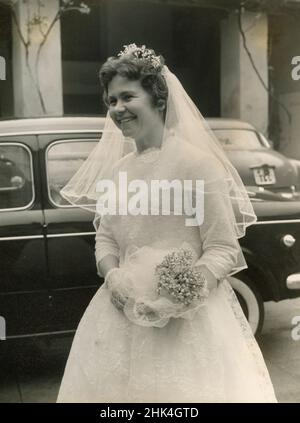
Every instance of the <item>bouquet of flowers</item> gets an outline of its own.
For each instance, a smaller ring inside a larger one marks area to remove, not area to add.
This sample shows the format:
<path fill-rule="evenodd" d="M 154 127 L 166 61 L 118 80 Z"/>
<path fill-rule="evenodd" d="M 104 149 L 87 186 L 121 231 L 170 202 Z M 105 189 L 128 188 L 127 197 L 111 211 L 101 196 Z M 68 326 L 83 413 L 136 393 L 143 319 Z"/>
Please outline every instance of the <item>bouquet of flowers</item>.
<path fill-rule="evenodd" d="M 128 319 L 134 323 L 142 326 L 163 327 L 168 323 L 171 317 L 176 318 L 180 317 L 192 320 L 199 307 L 203 306 L 209 293 L 206 280 L 203 274 L 193 266 L 196 256 L 191 246 L 183 248 L 170 250 L 155 249 L 151 247 L 143 247 L 128 255 L 122 268 L 131 274 L 131 279 L 130 294 L 125 302 L 123 310 Z"/>
<path fill-rule="evenodd" d="M 193 254 L 191 250 L 182 248 L 178 251 L 174 251 L 166 255 L 161 263 L 156 266 L 155 272 L 158 278 L 157 293 L 169 298 L 176 303 L 184 304 L 185 306 L 189 306 L 196 301 L 200 302 L 206 299 L 208 295 L 207 282 L 202 272 L 192 267 L 193 261 Z"/>

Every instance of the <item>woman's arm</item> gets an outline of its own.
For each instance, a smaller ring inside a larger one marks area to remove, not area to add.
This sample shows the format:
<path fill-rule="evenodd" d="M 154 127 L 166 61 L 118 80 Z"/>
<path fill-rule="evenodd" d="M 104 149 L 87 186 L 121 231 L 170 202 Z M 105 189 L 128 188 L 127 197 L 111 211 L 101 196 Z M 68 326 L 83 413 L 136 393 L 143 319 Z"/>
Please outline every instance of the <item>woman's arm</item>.
<path fill-rule="evenodd" d="M 199 179 L 204 179 L 204 218 L 199 228 L 202 245 L 202 255 L 195 265 L 196 267 L 200 266 L 211 285 L 217 284 L 217 281 L 227 276 L 233 270 L 237 263 L 239 255 L 242 254 L 235 230 L 234 225 L 235 218 L 231 202 L 227 192 L 227 183 L 224 179 L 223 172 L 219 164 L 215 159 L 206 160 L 202 167 L 201 172 L 198 171 Z"/>
<path fill-rule="evenodd" d="M 107 274 L 111 269 L 119 267 L 119 260 L 116 256 L 112 254 L 108 254 L 97 262 L 98 275 L 103 275 L 104 279 L 105 278 Z"/>
<path fill-rule="evenodd" d="M 215 277 L 218 280 L 223 278 L 230 274 L 237 263 L 238 255 L 242 253 L 235 233 L 229 201 L 220 193 L 214 193 L 203 196 L 205 204 L 204 209 L 204 221 L 199 227 L 200 234 L 202 245 L 202 255 L 194 266 L 205 266 Z"/>
<path fill-rule="evenodd" d="M 119 247 L 116 241 L 112 231 L 108 216 L 103 216 L 100 221 L 96 234 L 95 255 L 96 259 L 96 263 L 99 276 L 105 277 L 108 271 L 115 267 L 119 267 Z"/>
<path fill-rule="evenodd" d="M 217 287 L 218 285 L 218 280 L 213 273 L 209 270 L 207 266 L 203 264 L 202 265 L 197 262 L 194 267 L 196 270 L 201 272 L 204 276 L 206 280 L 207 284 L 207 289 L 210 291 Z"/>
<path fill-rule="evenodd" d="M 111 221 L 108 216 L 104 216 L 100 219 L 100 223 L 97 229 L 96 236 L 95 254 L 96 258 L 96 263 L 98 271 L 98 275 L 105 278 L 106 285 L 109 289 L 111 293 L 111 301 L 117 309 L 122 311 L 128 298 L 123 274 L 119 268 L 119 247 L 116 241 L 111 228 Z"/>

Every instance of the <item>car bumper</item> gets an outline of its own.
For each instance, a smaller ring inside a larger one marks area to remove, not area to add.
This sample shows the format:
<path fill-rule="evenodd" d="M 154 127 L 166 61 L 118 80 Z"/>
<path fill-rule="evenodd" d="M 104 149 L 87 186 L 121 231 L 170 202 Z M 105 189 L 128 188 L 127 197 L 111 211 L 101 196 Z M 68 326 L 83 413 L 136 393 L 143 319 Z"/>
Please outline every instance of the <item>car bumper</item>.
<path fill-rule="evenodd" d="M 300 273 L 296 273 L 292 274 L 287 277 L 286 284 L 288 289 L 293 290 L 300 289 Z"/>

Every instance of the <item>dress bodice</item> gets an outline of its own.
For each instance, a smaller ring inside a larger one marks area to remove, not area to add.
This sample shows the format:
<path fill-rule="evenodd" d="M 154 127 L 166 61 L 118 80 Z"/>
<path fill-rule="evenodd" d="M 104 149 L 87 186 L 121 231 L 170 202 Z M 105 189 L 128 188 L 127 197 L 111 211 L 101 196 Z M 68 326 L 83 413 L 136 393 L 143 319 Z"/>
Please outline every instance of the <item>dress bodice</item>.
<path fill-rule="evenodd" d="M 96 258 L 98 263 L 106 254 L 113 254 L 119 256 L 122 264 L 127 248 L 131 246 L 141 247 L 146 245 L 159 248 L 173 248 L 180 247 L 185 241 L 191 245 L 199 258 L 199 264 L 205 264 L 217 278 L 225 277 L 235 265 L 240 248 L 230 221 L 226 202 L 216 193 L 203 198 L 203 222 L 199 225 L 192 224 L 191 209 L 187 210 L 184 194 L 186 181 L 191 181 L 194 187 L 196 179 L 205 180 L 205 169 L 207 160 L 204 156 L 200 161 L 195 155 L 193 146 L 188 147 L 178 139 L 170 137 L 160 149 L 149 149 L 141 153 L 134 152 L 129 154 L 119 161 L 114 171 L 114 181 L 116 185 L 116 214 L 103 215 L 96 237 Z M 155 190 L 152 186 L 164 180 L 169 183 L 176 181 L 175 185 L 177 189 L 169 190 L 164 203 L 161 195 L 151 195 Z M 127 211 L 119 213 L 119 205 L 129 204 Z M 182 187 L 181 208 L 178 193 Z M 126 192 L 127 198 L 123 197 Z"/>

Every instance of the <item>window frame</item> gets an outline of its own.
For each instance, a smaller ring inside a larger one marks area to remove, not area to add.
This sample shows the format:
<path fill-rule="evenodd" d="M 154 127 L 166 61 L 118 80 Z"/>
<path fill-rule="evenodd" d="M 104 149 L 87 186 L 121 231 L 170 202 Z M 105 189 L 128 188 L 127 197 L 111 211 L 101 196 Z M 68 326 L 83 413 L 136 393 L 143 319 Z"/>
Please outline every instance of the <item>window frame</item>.
<path fill-rule="evenodd" d="M 225 128 L 221 127 L 215 128 L 213 127 L 211 128 L 214 133 L 220 131 L 244 131 L 251 132 L 255 134 L 261 150 L 265 150 L 270 149 L 270 146 L 267 146 L 265 142 L 261 139 L 260 133 L 257 130 L 249 128 Z M 237 148 L 227 149 L 223 146 L 221 141 L 218 138 L 216 134 L 215 135 L 223 149 L 226 151 L 252 151 L 255 149 L 250 149 L 250 150 L 242 148 Z"/>
<path fill-rule="evenodd" d="M 23 148 L 29 153 L 30 174 L 31 178 L 32 194 L 32 198 L 30 202 L 26 205 L 21 207 L 1 208 L 0 206 L 0 213 L 10 211 L 17 211 L 26 210 L 30 208 L 34 203 L 36 199 L 36 190 L 34 178 L 33 161 L 33 155 L 31 150 L 26 144 L 19 142 L 5 142 L 0 141 L 0 146 L 15 146 Z"/>
<path fill-rule="evenodd" d="M 74 138 L 70 139 L 65 139 L 57 140 L 51 143 L 46 147 L 45 154 L 45 163 L 46 177 L 47 191 L 48 199 L 51 205 L 52 205 L 56 208 L 65 209 L 74 208 L 78 208 L 78 206 L 71 204 L 57 204 L 52 197 L 50 191 L 49 177 L 48 156 L 49 150 L 54 146 L 58 144 L 64 144 L 72 142 L 80 142 L 95 141 L 95 147 L 98 142 L 99 142 L 99 138 Z M 96 133 L 94 134 L 98 134 L 98 132 Z M 102 133 L 101 131 L 101 135 L 102 137 Z"/>

